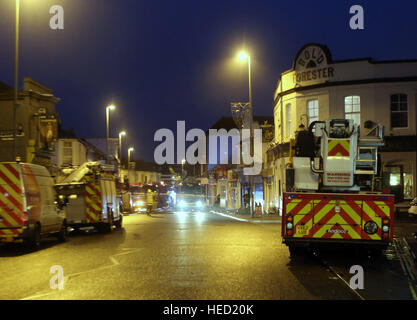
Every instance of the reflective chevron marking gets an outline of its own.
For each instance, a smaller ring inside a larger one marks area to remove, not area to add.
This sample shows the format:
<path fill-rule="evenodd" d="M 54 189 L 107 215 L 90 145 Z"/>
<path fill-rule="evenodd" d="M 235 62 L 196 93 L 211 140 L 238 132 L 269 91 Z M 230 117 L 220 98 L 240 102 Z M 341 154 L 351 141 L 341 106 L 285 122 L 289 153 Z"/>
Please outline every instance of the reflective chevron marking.
<path fill-rule="evenodd" d="M 22 228 L 23 222 L 21 218 L 23 211 L 23 200 L 20 177 L 17 164 L 1 164 L 0 167 L 0 237 L 8 237 L 20 235 L 22 232 Z"/>
<path fill-rule="evenodd" d="M 350 155 L 350 140 L 328 140 L 328 156 L 338 156 L 349 157 Z"/>
<path fill-rule="evenodd" d="M 293 234 L 290 236 L 294 238 L 313 239 L 374 240 L 382 240 L 382 219 L 387 217 L 391 219 L 393 212 L 393 198 L 385 196 L 380 198 L 388 200 L 377 200 L 376 196 L 358 195 L 348 195 L 339 200 L 330 195 L 326 196 L 309 194 L 306 195 L 300 194 L 289 196 L 285 193 L 284 198 L 284 212 L 286 216 L 291 215 L 293 218 Z M 368 221 L 372 221 L 376 223 L 378 227 L 378 233 L 370 235 L 364 231 L 365 225 Z M 283 230 L 285 231 L 287 225 L 283 224 Z"/>

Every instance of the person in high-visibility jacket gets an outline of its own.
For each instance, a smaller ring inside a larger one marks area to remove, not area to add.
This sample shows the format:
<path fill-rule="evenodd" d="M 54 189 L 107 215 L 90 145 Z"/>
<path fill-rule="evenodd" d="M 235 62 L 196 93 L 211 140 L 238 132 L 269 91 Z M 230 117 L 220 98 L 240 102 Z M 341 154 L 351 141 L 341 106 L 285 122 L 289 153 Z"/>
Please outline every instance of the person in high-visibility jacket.
<path fill-rule="evenodd" d="M 151 189 L 149 189 L 148 188 L 146 197 L 147 207 L 147 213 L 148 215 L 152 212 L 154 203 L 154 195 Z"/>

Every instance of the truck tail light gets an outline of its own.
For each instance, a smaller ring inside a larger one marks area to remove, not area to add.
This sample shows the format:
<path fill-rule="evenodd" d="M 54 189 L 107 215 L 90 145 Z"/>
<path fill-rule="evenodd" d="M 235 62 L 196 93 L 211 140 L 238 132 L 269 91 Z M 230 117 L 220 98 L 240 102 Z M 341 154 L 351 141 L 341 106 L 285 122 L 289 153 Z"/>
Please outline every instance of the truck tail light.
<path fill-rule="evenodd" d="M 29 221 L 28 217 L 29 217 L 27 212 L 22 212 L 21 217 L 21 218 L 23 225 L 27 225 Z"/>
<path fill-rule="evenodd" d="M 386 218 L 383 218 L 382 223 L 382 237 L 385 241 L 386 240 L 389 238 L 390 226 L 390 219 Z"/>
<path fill-rule="evenodd" d="M 286 231 L 287 236 L 293 236 L 293 227 L 294 229 L 293 221 L 294 219 L 292 215 L 288 215 L 285 217 L 285 221 Z"/>

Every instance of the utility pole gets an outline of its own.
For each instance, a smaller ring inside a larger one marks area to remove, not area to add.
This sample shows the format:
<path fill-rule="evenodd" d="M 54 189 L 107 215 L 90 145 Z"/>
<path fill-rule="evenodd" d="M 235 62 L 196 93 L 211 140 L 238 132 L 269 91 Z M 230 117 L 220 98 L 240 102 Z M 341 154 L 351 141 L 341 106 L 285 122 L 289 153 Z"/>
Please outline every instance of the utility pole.
<path fill-rule="evenodd" d="M 253 115 L 252 94 L 251 68 L 251 58 L 249 55 L 248 58 L 249 80 L 249 106 L 250 128 L 250 148 L 251 156 L 254 160 L 254 136 Z M 254 208 L 254 177 L 252 174 L 250 177 L 250 192 L 251 200 L 250 198 L 251 208 L 251 216 L 253 219 L 255 213 Z"/>
<path fill-rule="evenodd" d="M 249 109 L 250 131 L 250 150 L 251 156 L 255 162 L 254 155 L 254 135 L 253 114 L 252 91 L 252 81 L 251 76 L 252 78 L 251 72 L 252 74 L 251 65 L 251 59 L 250 55 L 246 54 L 245 52 L 241 52 L 238 57 L 241 61 L 248 60 L 248 67 L 249 89 Z M 251 216 L 253 219 L 255 213 L 254 208 L 255 203 L 254 202 L 254 176 L 249 176 L 250 186 L 250 208 Z"/>
<path fill-rule="evenodd" d="M 18 77 L 19 55 L 19 40 L 20 6 L 20 0 L 16 0 L 16 15 L 15 24 L 16 22 L 15 29 L 15 57 L 14 80 L 14 94 L 13 117 L 13 157 L 12 162 L 16 161 L 17 153 L 17 145 L 16 141 L 17 137 L 16 131 L 17 127 L 17 119 L 18 97 L 18 88 L 19 82 Z"/>

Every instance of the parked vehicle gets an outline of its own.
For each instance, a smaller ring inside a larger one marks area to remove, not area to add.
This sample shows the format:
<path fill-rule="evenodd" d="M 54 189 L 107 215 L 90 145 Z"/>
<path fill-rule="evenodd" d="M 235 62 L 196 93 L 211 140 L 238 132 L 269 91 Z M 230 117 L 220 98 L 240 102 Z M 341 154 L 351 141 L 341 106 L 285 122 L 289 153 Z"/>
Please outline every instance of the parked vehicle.
<path fill-rule="evenodd" d="M 410 202 L 410 207 L 408 211 L 409 214 L 413 214 L 413 215 L 417 216 L 417 196 L 416 199 L 415 197 L 411 203 Z"/>
<path fill-rule="evenodd" d="M 68 225 L 75 229 L 95 227 L 99 232 L 111 232 L 113 225 L 121 229 L 123 216 L 120 210 L 120 197 L 117 196 L 114 172 L 114 167 L 95 162 L 90 162 L 85 164 L 75 171 L 61 183 L 55 186 L 61 200 L 65 200 L 68 204 L 66 211 Z"/>
<path fill-rule="evenodd" d="M 66 240 L 67 232 L 67 227 L 64 203 L 57 200 L 56 194 L 54 188 L 54 183 L 47 169 L 38 165 L 22 163 L 0 163 L 0 242 L 6 243 L 19 242 L 23 242 L 35 248 L 39 248 L 41 237 L 49 235 L 55 235 L 61 243 Z"/>

